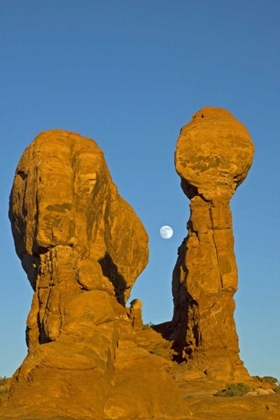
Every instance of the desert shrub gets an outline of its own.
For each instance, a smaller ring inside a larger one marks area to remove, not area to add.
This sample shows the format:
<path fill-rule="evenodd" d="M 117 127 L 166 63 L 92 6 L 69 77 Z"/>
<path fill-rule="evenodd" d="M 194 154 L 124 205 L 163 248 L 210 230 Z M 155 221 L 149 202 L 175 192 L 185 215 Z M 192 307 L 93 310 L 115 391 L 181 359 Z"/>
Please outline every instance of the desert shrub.
<path fill-rule="evenodd" d="M 8 383 L 8 377 L 7 379 L 4 375 L 4 377 L 0 377 L 0 387 L 4 385 L 6 385 L 7 381 Z"/>
<path fill-rule="evenodd" d="M 278 383 L 278 379 L 271 376 L 264 376 L 262 379 L 269 383 L 273 384 L 277 384 Z"/>
<path fill-rule="evenodd" d="M 2 400 L 2 398 L 3 396 L 8 393 L 8 389 L 0 389 L 0 404 Z"/>
<path fill-rule="evenodd" d="M 156 355 L 161 356 L 161 350 L 157 347 L 159 346 L 155 346 L 154 348 L 150 350 L 150 353 Z"/>
<path fill-rule="evenodd" d="M 165 347 L 167 346 L 165 345 L 159 347 L 156 345 L 150 350 L 149 351 L 151 354 L 162 357 L 168 360 L 170 360 L 170 355 L 169 348 Z"/>
<path fill-rule="evenodd" d="M 154 326 L 155 325 L 151 322 L 150 322 L 146 324 L 143 324 L 142 329 L 143 330 L 149 329 L 150 328 Z"/>
<path fill-rule="evenodd" d="M 277 385 L 279 386 L 275 386 L 277 387 L 273 389 L 275 393 L 280 394 L 280 385 Z"/>
<path fill-rule="evenodd" d="M 0 377 L 0 404 L 1 404 L 3 396 L 7 393 L 8 393 L 8 387 L 5 387 L 5 386 L 8 382 L 8 378 L 4 377 Z"/>
<path fill-rule="evenodd" d="M 224 397 L 243 396 L 249 392 L 251 390 L 250 387 L 243 383 L 231 383 L 233 384 L 228 384 L 225 389 L 220 390 L 216 393 L 213 396 Z"/>

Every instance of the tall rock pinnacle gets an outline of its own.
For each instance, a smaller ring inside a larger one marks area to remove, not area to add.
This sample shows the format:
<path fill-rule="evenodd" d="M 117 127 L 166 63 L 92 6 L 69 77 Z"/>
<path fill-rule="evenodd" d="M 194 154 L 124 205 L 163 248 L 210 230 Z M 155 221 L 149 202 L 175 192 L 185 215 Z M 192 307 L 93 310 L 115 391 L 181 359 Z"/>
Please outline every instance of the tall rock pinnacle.
<path fill-rule="evenodd" d="M 134 282 L 148 262 L 148 236 L 141 222 L 132 208 L 119 194 L 112 180 L 102 151 L 93 140 L 83 137 L 76 133 L 60 130 L 52 130 L 40 134 L 24 152 L 17 167 L 10 199 L 10 217 L 16 250 L 34 290 L 33 300 L 27 322 L 26 336 L 28 348 L 28 355 L 13 377 L 5 408 L 7 416 L 1 411 L 0 418 L 10 418 L 9 410 L 16 406 L 16 418 L 23 420 L 39 418 L 95 419 L 176 418 L 185 418 L 186 404 L 180 397 L 176 384 L 167 373 L 166 361 L 137 346 L 136 331 L 142 330 L 141 301 L 134 300 L 130 309 L 125 306 Z M 148 378 L 143 380 L 144 371 Z M 164 396 L 168 389 L 168 399 Z"/>
<path fill-rule="evenodd" d="M 64 395 L 65 401 L 75 401 L 75 393 L 80 386 L 77 375 L 82 372 L 92 391 L 91 396 L 85 391 L 79 398 L 86 405 L 88 400 L 99 394 L 100 403 L 95 406 L 95 411 L 101 418 L 103 414 L 102 401 L 108 380 L 112 378 L 117 341 L 117 329 L 115 312 L 121 311 L 130 294 L 130 290 L 137 277 L 148 262 L 148 237 L 141 222 L 128 203 L 120 196 L 108 170 L 102 151 L 94 141 L 74 133 L 61 130 L 51 130 L 38 135 L 22 155 L 17 167 L 10 199 L 10 217 L 16 250 L 34 291 L 31 309 L 27 321 L 26 339 L 28 347 L 28 355 L 18 372 L 12 399 L 19 404 L 28 401 L 29 395 L 36 396 L 40 404 L 41 387 L 46 387 L 46 395 L 50 401 L 55 400 L 55 394 L 62 397 L 64 384 L 68 384 L 69 393 Z"/>
<path fill-rule="evenodd" d="M 176 170 L 181 179 L 181 185 L 184 192 L 190 200 L 190 218 L 187 225 L 188 234 L 178 251 L 178 259 L 174 269 L 172 285 L 174 304 L 174 315 L 171 324 L 179 358 L 188 362 L 190 369 L 196 369 L 217 378 L 231 378 L 237 380 L 248 375 L 239 356 L 238 338 L 234 318 L 235 303 L 233 297 L 238 285 L 238 276 L 234 250 L 234 240 L 232 228 L 232 218 L 229 202 L 236 189 L 245 179 L 252 163 L 254 151 L 254 147 L 247 129 L 229 112 L 220 108 L 205 107 L 195 114 L 189 124 L 182 128 L 177 143 L 175 158 Z"/>

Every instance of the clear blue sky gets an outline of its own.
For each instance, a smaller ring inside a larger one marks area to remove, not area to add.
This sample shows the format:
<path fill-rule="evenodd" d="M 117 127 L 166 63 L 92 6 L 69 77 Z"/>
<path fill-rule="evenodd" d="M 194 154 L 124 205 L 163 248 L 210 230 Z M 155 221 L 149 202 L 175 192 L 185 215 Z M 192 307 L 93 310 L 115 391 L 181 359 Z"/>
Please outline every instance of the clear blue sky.
<path fill-rule="evenodd" d="M 48 0 L 1 0 L 0 10 L 1 58 L 0 72 L 1 100 L 0 208 L 1 238 L 0 270 L 0 376 L 10 376 L 20 364 L 26 353 L 24 338 L 25 323 L 31 302 L 32 290 L 15 252 L 7 214 L 9 194 L 16 165 L 23 151 L 39 132 L 54 128 L 71 130 L 95 139 L 104 152 L 113 178 L 124 198 L 132 205 L 144 224 L 150 237 L 150 263 L 135 285 L 132 296 L 143 301 L 145 322 L 157 323 L 170 320 L 172 315 L 171 277 L 177 254 L 177 248 L 186 234 L 186 225 L 189 215 L 189 203 L 180 188 L 179 179 L 174 169 L 173 155 L 180 128 L 203 106 L 215 106 L 227 108 L 249 129 L 256 148 L 255 160 L 249 175 L 232 200 L 236 253 L 239 270 L 239 290 L 236 296 L 236 319 L 242 357 L 251 374 L 280 376 L 280 278 L 279 240 L 280 174 L 279 162 L 280 148 L 280 2 L 276 0 L 212 0 L 103 0 L 98 1 Z M 163 240 L 159 235 L 159 227 L 168 223 L 175 231 L 171 240 Z"/>

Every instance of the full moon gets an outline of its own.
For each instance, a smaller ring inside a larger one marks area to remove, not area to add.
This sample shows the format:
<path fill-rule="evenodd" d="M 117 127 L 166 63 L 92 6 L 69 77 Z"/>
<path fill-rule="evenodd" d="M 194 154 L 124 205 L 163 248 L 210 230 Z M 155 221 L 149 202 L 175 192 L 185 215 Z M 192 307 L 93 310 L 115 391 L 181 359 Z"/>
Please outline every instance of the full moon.
<path fill-rule="evenodd" d="M 173 229 L 169 226 L 162 226 L 160 229 L 160 236 L 165 239 L 168 239 L 172 237 L 173 233 Z"/>

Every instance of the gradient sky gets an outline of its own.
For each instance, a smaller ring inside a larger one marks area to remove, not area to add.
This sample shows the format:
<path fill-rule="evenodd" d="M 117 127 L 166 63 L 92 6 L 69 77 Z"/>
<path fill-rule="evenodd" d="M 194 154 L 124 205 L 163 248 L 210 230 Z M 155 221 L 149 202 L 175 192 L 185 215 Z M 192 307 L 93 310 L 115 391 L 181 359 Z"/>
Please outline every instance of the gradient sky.
<path fill-rule="evenodd" d="M 189 202 L 180 189 L 180 182 L 173 165 L 173 155 L 180 128 L 188 122 L 193 114 L 204 106 L 224 107 L 233 113 L 249 130 L 256 148 L 254 163 L 248 177 L 232 199 L 236 257 L 239 270 L 239 290 L 235 296 L 237 306 L 235 315 L 242 359 L 252 375 L 271 375 L 280 379 L 280 278 L 279 240 L 280 130 L 280 2 L 276 0 L 231 0 L 104 0 L 96 1 L 50 0 L 46 2 L 35 0 L 0 0 L 1 67 L 1 117 L 0 209 L 1 237 L 0 274 L 0 376 L 11 376 L 26 355 L 25 336 L 25 321 L 31 305 L 32 289 L 15 253 L 8 217 L 8 199 L 17 162 L 24 150 L 39 132 L 54 128 L 70 130 L 95 139 L 103 150 L 114 181 L 123 197 L 132 205 L 147 229 L 150 239 L 150 262 L 134 287 L 131 298 L 140 298 L 143 302 L 144 322 L 160 323 L 171 319 L 173 308 L 171 292 L 172 271 L 177 258 L 177 249 L 186 234 L 186 225 L 189 215 Z M 174 236 L 168 241 L 160 237 L 159 228 L 168 223 L 174 230 Z"/>

